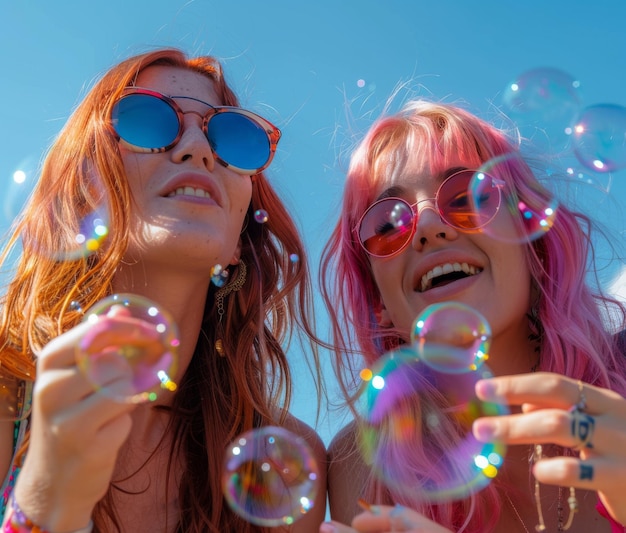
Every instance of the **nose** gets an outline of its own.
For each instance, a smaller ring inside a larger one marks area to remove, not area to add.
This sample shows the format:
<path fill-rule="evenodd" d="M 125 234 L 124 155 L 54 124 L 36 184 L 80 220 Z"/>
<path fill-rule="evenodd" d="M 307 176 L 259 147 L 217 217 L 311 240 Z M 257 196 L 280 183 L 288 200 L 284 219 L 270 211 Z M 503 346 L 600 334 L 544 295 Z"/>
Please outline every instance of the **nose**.
<path fill-rule="evenodd" d="M 435 199 L 426 199 L 418 202 L 416 206 L 417 216 L 416 226 L 411 245 L 417 251 L 422 251 L 426 245 L 431 245 L 435 246 L 446 241 L 457 239 L 458 234 L 456 229 L 444 222 L 439 213 L 435 203 Z"/>
<path fill-rule="evenodd" d="M 213 171 L 215 164 L 215 159 L 213 151 L 204 132 L 202 127 L 203 121 L 203 115 L 194 111 L 189 111 L 184 113 L 183 126 L 183 132 L 177 144 L 172 148 L 171 153 L 172 160 L 178 163 L 192 160 L 191 161 L 197 165 L 201 165 L 208 170 Z"/>

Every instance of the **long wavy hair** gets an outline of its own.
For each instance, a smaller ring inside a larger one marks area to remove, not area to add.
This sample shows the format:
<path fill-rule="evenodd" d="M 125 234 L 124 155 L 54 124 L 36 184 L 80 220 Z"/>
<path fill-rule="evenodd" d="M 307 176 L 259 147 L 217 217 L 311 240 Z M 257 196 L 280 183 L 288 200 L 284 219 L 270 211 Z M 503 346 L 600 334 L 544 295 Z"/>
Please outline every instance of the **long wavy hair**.
<path fill-rule="evenodd" d="M 357 421 L 362 421 L 359 400 L 362 389 L 359 371 L 364 367 L 370 368 L 385 354 L 403 344 L 397 331 L 379 326 L 375 317 L 382 304 L 367 255 L 357 241 L 354 230 L 362 214 L 374 200 L 378 185 L 399 173 L 409 160 L 434 176 L 452 166 L 453 158 L 475 168 L 499 158 L 504 161 L 497 167 L 497 178 L 503 180 L 507 207 L 519 216 L 515 223 L 523 230 L 525 224 L 516 207 L 520 201 L 531 207 L 541 207 L 553 196 L 539 181 L 519 152 L 519 145 L 508 134 L 458 106 L 421 100 L 407 102 L 400 112 L 377 119 L 352 155 L 344 188 L 341 216 L 323 252 L 319 277 L 323 296 L 329 312 L 334 350 L 334 367 L 342 392 Z M 526 259 L 537 294 L 536 316 L 529 323 L 529 331 L 539 342 L 539 370 L 561 374 L 625 394 L 626 390 L 626 359 L 616 346 L 615 326 L 623 326 L 624 312 L 621 304 L 585 282 L 592 251 L 591 219 L 560 204 L 552 228 L 539 238 L 524 245 Z M 478 493 L 458 501 L 428 505 L 411 497 L 410 492 L 385 485 L 371 473 L 364 496 L 375 502 L 400 503 L 415 508 L 436 521 L 454 530 L 478 533 L 490 532 L 498 521 L 503 503 L 499 494 L 506 482 L 499 479 Z M 450 436 L 456 432 L 449 425 L 429 434 L 412 435 L 410 442 L 401 444 L 394 437 L 398 430 L 387 420 L 379 423 L 367 460 L 374 471 L 377 464 L 386 471 L 405 477 L 437 479 L 433 457 L 446 457 L 460 443 Z M 439 393 L 432 384 L 414 382 L 420 393 L 419 403 L 398 405 L 402 420 L 424 420 L 424 413 L 438 409 Z M 616 322 L 610 326 L 606 325 L 607 313 Z"/>
<path fill-rule="evenodd" d="M 223 450 L 236 435 L 255 427 L 283 421 L 287 415 L 293 385 L 285 349 L 296 337 L 313 358 L 309 361 L 320 394 L 321 384 L 313 321 L 310 277 L 307 267 L 307 257 L 295 223 L 263 173 L 253 176 L 252 197 L 247 216 L 251 222 L 255 211 L 263 207 L 269 216 L 265 224 L 248 223 L 242 232 L 241 260 L 249 267 L 244 288 L 224 300 L 225 313 L 221 323 L 224 358 L 215 353 L 218 318 L 214 303 L 215 287 L 211 283 L 206 302 L 202 331 L 191 362 L 172 403 L 169 429 L 173 435 L 168 476 L 174 459 L 182 454 L 184 467 L 178 494 L 181 512 L 178 532 L 265 531 L 239 518 L 224 502 L 221 485 Z M 126 86 L 132 86 L 138 74 L 149 66 L 161 65 L 185 68 L 211 79 L 222 105 L 238 106 L 238 99 L 226 82 L 219 61 L 209 56 L 190 58 L 178 49 L 160 49 L 125 60 L 107 72 L 81 102 L 48 152 L 36 188 L 13 228 L 1 260 L 8 263 L 10 251 L 21 243 L 23 249 L 3 298 L 0 319 L 0 363 L 5 370 L 22 379 L 35 378 L 35 355 L 49 340 L 75 326 L 83 317 L 71 302 L 78 302 L 84 310 L 112 293 L 112 280 L 129 244 L 131 194 L 110 119 L 112 108 Z M 83 218 L 102 204 L 102 194 L 109 209 L 110 231 L 104 245 L 88 257 L 59 261 L 57 251 L 69 249 Z M 121 519 L 115 512 L 112 495 L 116 488 L 115 482 L 94 511 L 95 531 L 101 530 L 106 515 L 119 527 Z M 20 454 L 27 451 L 28 439 Z"/>

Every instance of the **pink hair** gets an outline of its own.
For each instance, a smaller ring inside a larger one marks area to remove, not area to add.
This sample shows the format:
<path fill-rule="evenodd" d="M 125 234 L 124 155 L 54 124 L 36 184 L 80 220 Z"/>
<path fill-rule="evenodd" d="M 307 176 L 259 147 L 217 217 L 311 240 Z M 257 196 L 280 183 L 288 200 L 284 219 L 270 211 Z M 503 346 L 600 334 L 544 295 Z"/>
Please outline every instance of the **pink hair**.
<path fill-rule="evenodd" d="M 344 395 L 357 420 L 359 416 L 355 404 L 360 388 L 358 372 L 364 365 L 369 367 L 384 354 L 403 343 L 395 331 L 379 328 L 375 317 L 382 304 L 371 270 L 368 257 L 357 241 L 354 230 L 362 213 L 373 202 L 377 184 L 388 180 L 401 170 L 409 158 L 414 162 L 417 154 L 422 154 L 421 167 L 435 176 L 453 165 L 452 158 L 477 167 L 503 155 L 506 163 L 498 166 L 498 178 L 504 180 L 509 208 L 522 201 L 530 207 L 541 205 L 552 196 L 540 183 L 505 133 L 465 110 L 452 105 L 416 100 L 408 103 L 399 113 L 379 119 L 371 128 L 352 156 L 345 185 L 340 218 L 322 255 L 320 280 L 331 323 L 334 348 L 334 366 Z M 602 310 L 617 309 L 621 325 L 625 317 L 622 305 L 586 283 L 588 259 L 592 259 L 591 222 L 586 216 L 560 204 L 551 230 L 525 247 L 525 254 L 534 284 L 539 294 L 538 321 L 540 330 L 534 332 L 541 336 L 540 370 L 561 374 L 624 394 L 626 390 L 626 359 L 619 349 L 614 335 L 608 330 Z M 493 530 L 499 518 L 502 505 L 498 490 L 513 490 L 500 480 L 462 501 L 430 505 L 411 500 L 411 495 L 384 486 L 372 476 L 363 497 L 411 506 L 447 527 L 468 532 L 484 533 Z M 401 469 L 423 475 L 434 468 L 423 453 L 401 449 L 382 425 L 377 436 L 377 448 L 370 460 L 391 469 L 397 462 Z M 428 435 L 443 456 L 455 445 L 446 433 Z M 414 416 L 418 416 L 422 406 L 413 406 Z M 429 391 L 422 389 L 422 398 Z"/>

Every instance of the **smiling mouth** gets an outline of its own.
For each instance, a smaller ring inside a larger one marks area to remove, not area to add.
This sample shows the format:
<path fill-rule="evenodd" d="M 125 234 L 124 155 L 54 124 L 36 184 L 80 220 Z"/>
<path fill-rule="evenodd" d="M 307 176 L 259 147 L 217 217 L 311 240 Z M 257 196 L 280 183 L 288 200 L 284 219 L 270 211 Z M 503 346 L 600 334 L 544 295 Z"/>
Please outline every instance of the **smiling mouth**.
<path fill-rule="evenodd" d="M 211 194 L 207 191 L 200 188 L 196 188 L 189 186 L 184 187 L 179 187 L 173 191 L 168 194 L 167 197 L 186 196 L 190 196 L 202 198 L 212 198 Z"/>
<path fill-rule="evenodd" d="M 423 275 L 420 282 L 420 287 L 416 289 L 419 292 L 425 292 L 433 288 L 442 286 L 458 280 L 473 276 L 482 272 L 482 268 L 466 263 L 447 263 L 437 266 Z"/>

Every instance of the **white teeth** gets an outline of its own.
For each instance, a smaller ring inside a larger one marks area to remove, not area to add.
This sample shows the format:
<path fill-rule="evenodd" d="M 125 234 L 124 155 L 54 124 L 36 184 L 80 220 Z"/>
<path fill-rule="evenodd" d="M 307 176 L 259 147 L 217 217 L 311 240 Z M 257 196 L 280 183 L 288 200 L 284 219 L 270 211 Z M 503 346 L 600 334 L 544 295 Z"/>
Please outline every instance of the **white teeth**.
<path fill-rule="evenodd" d="M 421 293 L 431 288 L 432 284 L 432 279 L 442 275 L 454 272 L 463 272 L 469 276 L 471 276 L 481 272 L 481 269 L 472 265 L 468 265 L 468 263 L 460 263 L 457 262 L 453 263 L 446 263 L 435 267 L 424 275 L 421 277 Z"/>
<path fill-rule="evenodd" d="M 168 194 L 168 197 L 172 197 L 182 195 L 189 196 L 193 196 L 207 198 L 211 198 L 210 193 L 202 189 L 189 186 L 180 187 Z"/>

